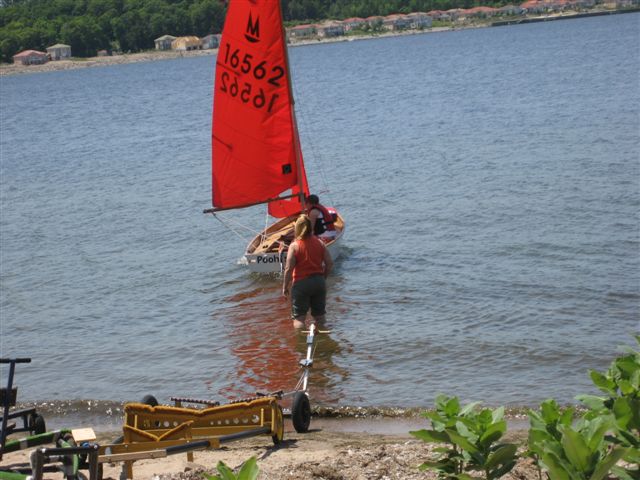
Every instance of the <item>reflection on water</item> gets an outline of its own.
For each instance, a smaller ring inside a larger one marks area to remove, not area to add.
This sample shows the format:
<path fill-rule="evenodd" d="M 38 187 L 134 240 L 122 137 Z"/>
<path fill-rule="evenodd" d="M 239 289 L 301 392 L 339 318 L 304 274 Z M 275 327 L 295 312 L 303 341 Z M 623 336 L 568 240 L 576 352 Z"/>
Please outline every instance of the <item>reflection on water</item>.
<path fill-rule="evenodd" d="M 270 282 L 224 299 L 229 306 L 215 313 L 217 319 L 222 319 L 231 330 L 226 337 L 236 362 L 235 368 L 229 368 L 228 384 L 219 391 L 220 395 L 229 400 L 253 396 L 258 392 L 292 391 L 303 373 L 298 361 L 306 357 L 306 333 L 293 329 L 290 317 L 290 303 L 280 295 L 279 282 Z M 334 363 L 334 356 L 340 354 L 342 346 L 328 333 L 315 335 L 314 348 L 314 363 L 310 374 L 309 389 L 312 399 L 322 402 L 331 402 L 339 400 L 342 396 L 339 386 L 342 381 L 348 377 L 348 371 Z"/>

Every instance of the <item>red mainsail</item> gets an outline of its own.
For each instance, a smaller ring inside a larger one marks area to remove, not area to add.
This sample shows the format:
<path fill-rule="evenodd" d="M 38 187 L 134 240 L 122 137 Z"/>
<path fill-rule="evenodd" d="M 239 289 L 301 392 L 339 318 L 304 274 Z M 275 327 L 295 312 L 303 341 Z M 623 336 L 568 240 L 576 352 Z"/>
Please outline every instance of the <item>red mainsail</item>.
<path fill-rule="evenodd" d="M 231 209 L 269 202 L 269 213 L 276 217 L 285 217 L 299 212 L 301 208 L 298 198 L 280 199 L 301 192 L 309 194 L 295 120 L 289 77 L 285 37 L 279 0 L 230 0 L 217 58 L 213 108 L 212 143 L 212 202 L 215 209 Z"/>

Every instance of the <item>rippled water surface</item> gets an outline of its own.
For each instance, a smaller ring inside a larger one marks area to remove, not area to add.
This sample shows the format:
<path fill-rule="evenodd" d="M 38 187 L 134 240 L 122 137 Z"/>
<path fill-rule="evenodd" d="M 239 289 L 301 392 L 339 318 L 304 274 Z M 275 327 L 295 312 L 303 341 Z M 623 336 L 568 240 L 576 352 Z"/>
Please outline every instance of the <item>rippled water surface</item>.
<path fill-rule="evenodd" d="M 299 47 L 290 51 L 303 146 L 312 189 L 343 212 L 349 228 L 330 288 L 328 327 L 333 331 L 318 343 L 311 390 L 315 404 L 424 406 L 440 392 L 493 404 L 532 405 L 551 396 L 565 403 L 592 390 L 588 368 L 606 369 L 621 344 L 632 344 L 640 320 L 640 13 L 587 19 Z M 166 401 L 172 395 L 225 398 L 294 386 L 305 339 L 292 331 L 277 279 L 252 276 L 236 263 L 251 232 L 230 229 L 201 211 L 210 206 L 210 127 L 214 56 L 1 78 L 0 269 L 1 356 L 32 356 L 32 364 L 18 366 L 19 400 L 137 400 L 149 392 Z M 221 217 L 258 230 L 265 222 L 264 208 L 258 207 Z"/>

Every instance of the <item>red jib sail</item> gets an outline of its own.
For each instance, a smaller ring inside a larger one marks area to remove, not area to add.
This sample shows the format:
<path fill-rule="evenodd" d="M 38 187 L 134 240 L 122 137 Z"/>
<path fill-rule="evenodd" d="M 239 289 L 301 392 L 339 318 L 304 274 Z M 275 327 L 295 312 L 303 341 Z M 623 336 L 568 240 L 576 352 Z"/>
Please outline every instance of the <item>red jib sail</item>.
<path fill-rule="evenodd" d="M 302 191 L 309 194 L 301 154 L 290 87 L 286 47 L 279 0 L 231 0 L 229 4 L 216 64 L 212 134 L 212 202 L 216 209 L 238 208 L 271 201 L 268 212 L 275 217 L 284 217 L 298 212 L 302 209 L 298 199 L 279 200 Z"/>

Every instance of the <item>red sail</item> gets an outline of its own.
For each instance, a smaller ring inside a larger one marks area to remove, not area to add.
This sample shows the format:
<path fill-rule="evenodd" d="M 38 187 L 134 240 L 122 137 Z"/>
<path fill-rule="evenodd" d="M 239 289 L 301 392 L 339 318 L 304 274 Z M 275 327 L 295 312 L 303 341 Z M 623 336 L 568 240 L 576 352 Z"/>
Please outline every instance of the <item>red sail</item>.
<path fill-rule="evenodd" d="M 285 39 L 279 0 L 231 0 L 229 5 L 216 63 L 212 135 L 213 207 L 220 209 L 237 208 L 272 201 L 288 194 L 295 194 L 302 187 L 304 194 L 308 192 L 292 105 Z M 287 216 L 301 210 L 299 202 L 278 200 L 269 211 L 274 216 Z"/>
<path fill-rule="evenodd" d="M 278 218 L 282 218 L 296 214 L 302 211 L 304 207 L 300 202 L 300 196 L 298 195 L 301 191 L 299 185 L 295 185 L 292 189 L 291 194 L 295 196 L 289 199 L 276 201 L 269 203 L 268 213 L 272 216 Z M 300 145 L 298 135 L 297 128 L 294 128 L 295 145 L 300 159 L 299 168 L 300 168 L 299 175 L 302 180 L 302 191 L 305 197 L 309 195 L 309 190 L 307 182 L 306 174 L 302 160 L 302 153 L 300 149 Z M 295 114 L 294 116 L 294 127 L 295 127 Z"/>

